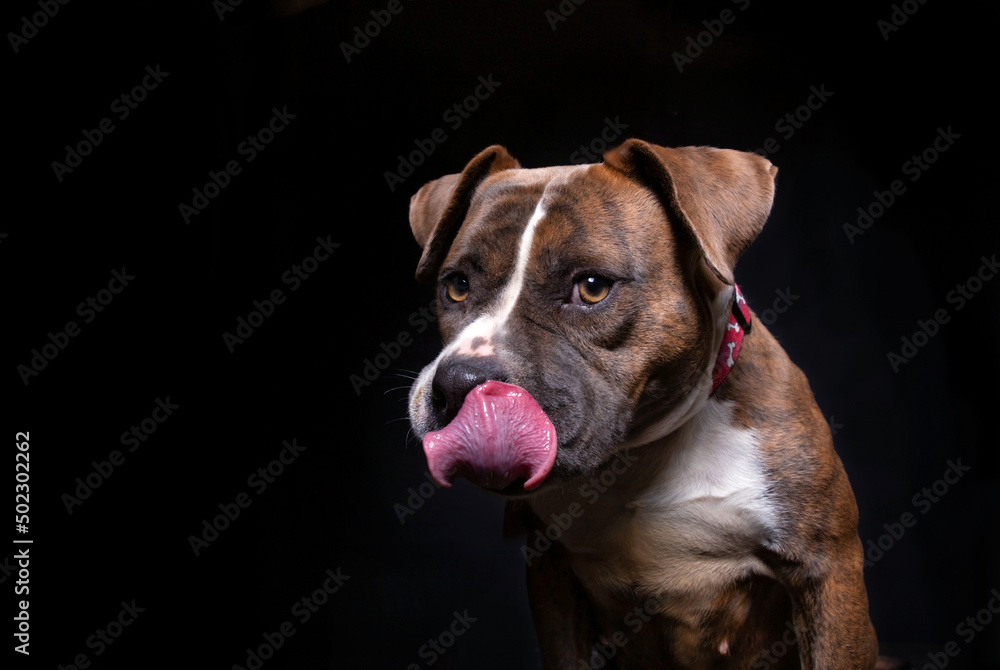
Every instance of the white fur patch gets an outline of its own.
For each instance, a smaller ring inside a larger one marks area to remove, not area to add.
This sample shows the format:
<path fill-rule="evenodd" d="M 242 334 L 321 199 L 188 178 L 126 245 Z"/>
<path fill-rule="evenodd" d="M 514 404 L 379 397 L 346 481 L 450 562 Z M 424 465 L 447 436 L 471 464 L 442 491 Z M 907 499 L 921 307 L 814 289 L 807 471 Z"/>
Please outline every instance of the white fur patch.
<path fill-rule="evenodd" d="M 542 197 L 536 207 L 521 237 L 515 269 L 509 281 L 504 290 L 503 296 L 494 317 L 496 325 L 496 330 L 502 329 L 511 313 L 521 293 L 524 281 L 525 272 L 529 259 L 535 231 L 539 222 L 545 215 L 544 203 L 545 193 Z"/>
<path fill-rule="evenodd" d="M 755 432 L 732 425 L 733 402 L 709 399 L 697 416 L 679 430 L 667 451 L 664 466 L 650 489 L 633 502 L 634 506 L 667 509 L 688 503 L 704 500 L 717 500 L 737 504 L 743 511 L 751 511 L 763 517 L 769 517 L 764 495 L 767 483 L 763 471 Z"/>
<path fill-rule="evenodd" d="M 480 316 L 461 331 L 457 337 L 439 354 L 438 359 L 448 355 L 490 356 L 495 354 L 493 339 L 496 334 L 502 331 L 521 293 L 524 281 L 525 270 L 529 260 L 532 243 L 538 222 L 546 215 L 542 202 L 545 194 L 537 204 L 534 211 L 521 235 L 515 267 L 492 312 Z"/>
<path fill-rule="evenodd" d="M 761 546 L 772 546 L 776 539 L 777 515 L 767 496 L 767 485 L 756 433 L 733 425 L 733 402 L 708 399 L 691 420 L 666 438 L 632 452 L 640 460 L 610 488 L 592 501 L 579 521 L 563 535 L 563 542 L 574 556 L 574 568 L 590 592 L 610 598 L 614 593 L 638 587 L 645 595 L 666 595 L 664 612 L 696 626 L 720 591 L 732 582 L 752 574 L 774 575 L 753 551 Z M 536 510 L 543 519 L 566 504 L 557 499 L 542 500 Z"/>

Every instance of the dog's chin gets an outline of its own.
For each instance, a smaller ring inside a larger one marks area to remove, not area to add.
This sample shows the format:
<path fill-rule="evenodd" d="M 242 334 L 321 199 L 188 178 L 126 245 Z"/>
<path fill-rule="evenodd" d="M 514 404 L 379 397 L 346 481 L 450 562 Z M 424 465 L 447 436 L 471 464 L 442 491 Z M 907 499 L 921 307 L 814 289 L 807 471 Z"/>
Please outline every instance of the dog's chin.
<path fill-rule="evenodd" d="M 542 482 L 539 486 L 529 491 L 524 488 L 525 479 L 522 478 L 501 489 L 488 488 L 480 485 L 478 487 L 487 492 L 498 495 L 504 498 L 513 500 L 524 499 L 530 499 L 541 490 L 546 489 L 549 485 L 547 480 Z"/>
<path fill-rule="evenodd" d="M 507 499 L 514 500 L 529 500 L 538 496 L 559 488 L 565 480 L 558 473 L 552 473 L 536 487 L 530 490 L 524 488 L 525 479 L 519 479 L 503 489 L 492 489 L 480 486 L 479 488 Z"/>

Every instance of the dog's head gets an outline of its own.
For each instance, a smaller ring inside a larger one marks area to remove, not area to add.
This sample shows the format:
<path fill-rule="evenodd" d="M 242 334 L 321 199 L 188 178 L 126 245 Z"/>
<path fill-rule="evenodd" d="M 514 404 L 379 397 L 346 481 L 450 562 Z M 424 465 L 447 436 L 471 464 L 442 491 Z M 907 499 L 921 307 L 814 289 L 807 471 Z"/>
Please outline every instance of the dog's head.
<path fill-rule="evenodd" d="M 593 472 L 620 448 L 646 443 L 672 431 L 709 396 L 711 369 L 722 337 L 736 261 L 761 230 L 773 202 L 775 167 L 758 155 L 705 147 L 666 148 L 630 139 L 597 164 L 524 169 L 500 146 L 490 147 L 474 157 L 461 174 L 448 175 L 422 187 L 411 199 L 410 224 L 422 251 L 416 279 L 437 284 L 439 324 L 446 347 L 420 374 L 410 393 L 410 418 L 417 435 L 423 438 L 432 475 L 444 486 L 462 474 L 482 486 L 510 495 L 522 495 L 548 482 Z"/>

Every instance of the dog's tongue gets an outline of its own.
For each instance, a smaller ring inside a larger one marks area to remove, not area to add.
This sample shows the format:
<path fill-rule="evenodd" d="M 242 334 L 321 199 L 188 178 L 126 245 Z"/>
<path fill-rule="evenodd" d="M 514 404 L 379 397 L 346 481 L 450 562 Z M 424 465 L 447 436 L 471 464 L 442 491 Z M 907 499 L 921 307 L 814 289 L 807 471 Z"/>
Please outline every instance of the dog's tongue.
<path fill-rule="evenodd" d="M 463 476 L 486 488 L 501 490 L 520 479 L 524 479 L 524 490 L 531 490 L 539 486 L 549 473 L 555 460 L 557 447 L 555 429 L 542 409 L 530 394 L 521 387 L 496 381 L 488 381 L 468 393 L 459 412 L 445 428 L 427 433 L 422 440 L 431 475 L 442 486 L 449 488 L 454 477 Z"/>

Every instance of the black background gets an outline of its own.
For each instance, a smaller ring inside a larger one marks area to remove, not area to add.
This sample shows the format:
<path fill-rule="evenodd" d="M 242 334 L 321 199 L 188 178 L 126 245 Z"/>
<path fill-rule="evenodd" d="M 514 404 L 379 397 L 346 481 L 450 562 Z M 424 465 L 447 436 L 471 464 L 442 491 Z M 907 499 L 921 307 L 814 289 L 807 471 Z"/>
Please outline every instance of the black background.
<path fill-rule="evenodd" d="M 960 308 L 945 297 L 996 253 L 995 5 L 910 2 L 911 16 L 886 38 L 878 24 L 895 11 L 887 1 L 857 11 L 832 4 L 585 2 L 552 28 L 557 2 L 408 2 L 348 63 L 341 47 L 387 3 L 337 2 L 285 17 L 281 6 L 244 2 L 221 17 L 211 3 L 67 3 L 15 53 L 8 43 L 6 215 L 0 228 L 9 401 L 2 404 L 5 434 L 31 431 L 31 659 L 16 655 L 19 667 L 65 667 L 83 652 L 94 667 L 234 667 L 286 620 L 296 628 L 264 668 L 533 668 L 538 656 L 523 586 L 522 540 L 501 538 L 502 502 L 466 484 L 435 493 L 401 523 L 398 510 L 424 481 L 425 460 L 405 421 L 408 378 L 436 355 L 441 339 L 410 316 L 433 300 L 433 290 L 412 280 L 419 253 L 406 221 L 409 198 L 423 183 L 461 168 L 481 148 L 501 142 L 527 167 L 566 163 L 613 120 L 628 126 L 622 134 L 670 146 L 699 143 L 755 151 L 771 136 L 781 147 L 768 157 L 780 168 L 774 213 L 736 272 L 751 305 L 762 316 L 783 291 L 798 297 L 769 326 L 810 379 L 858 497 L 862 540 L 876 542 L 907 511 L 918 521 L 866 570 L 872 616 L 883 646 L 920 664 L 953 639 L 962 651 L 947 667 L 1000 667 L 1000 616 L 967 643 L 955 626 L 985 607 L 1000 580 L 998 461 L 993 418 L 997 403 L 998 283 L 990 281 Z M 197 558 L 188 540 L 243 491 L 253 502 Z M 287 300 L 231 353 L 222 337 L 276 288 Z M 907 189 L 853 244 L 842 228 L 898 178 Z M 886 357 L 940 308 L 950 319 L 896 373 Z M 243 170 L 187 224 L 178 209 L 233 159 Z M 351 578 L 304 624 L 290 610 L 336 568 Z M 60 182 L 52 166 L 107 116 L 116 127 Z M 125 460 L 69 515 L 63 497 L 117 448 Z M 25 384 L 18 369 L 72 319 L 82 331 Z M 308 448 L 259 495 L 246 480 L 294 439 Z M 448 137 L 392 191 L 384 175 L 439 127 Z M 180 407 L 133 453 L 119 439 L 166 398 Z M 313 252 L 318 235 L 341 245 L 296 291 L 281 276 Z M 132 599 L 145 611 L 98 655 L 86 642 Z M 75 310 L 123 268 L 135 278 L 88 324 Z M 465 611 L 476 620 L 431 667 L 419 649 Z M 295 117 L 251 163 L 237 148 L 285 107 Z M 157 66 L 168 74 L 124 120 L 117 119 L 111 104 Z M 360 393 L 350 381 L 403 331 L 413 341 Z M 923 514 L 912 499 L 958 460 L 972 468 Z M 914 183 L 902 166 L 949 128 L 959 136 Z M 728 7 L 735 19 L 680 71 L 674 59 Z M 480 75 L 500 84 L 456 129 L 442 115 L 476 91 Z M 812 85 L 832 94 L 790 137 L 775 124 L 807 102 Z M 7 6 L 4 32 L 17 31 L 39 5 L 22 1 Z M 11 603 L 15 576 L 0 575 Z"/>

